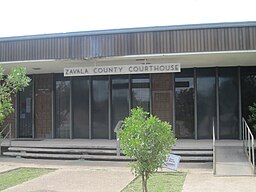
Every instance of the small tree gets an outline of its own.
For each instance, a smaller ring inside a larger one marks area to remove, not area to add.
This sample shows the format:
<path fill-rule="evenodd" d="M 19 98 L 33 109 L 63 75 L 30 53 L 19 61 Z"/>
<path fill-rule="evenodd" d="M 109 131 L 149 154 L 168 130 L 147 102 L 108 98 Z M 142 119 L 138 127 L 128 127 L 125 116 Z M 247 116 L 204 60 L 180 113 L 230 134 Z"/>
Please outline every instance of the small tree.
<path fill-rule="evenodd" d="M 26 76 L 26 69 L 23 67 L 16 67 L 12 69 L 11 70 L 10 74 L 5 76 L 3 67 L 0 64 L 0 124 L 1 126 L 4 122 L 7 116 L 14 111 L 14 109 L 12 103 L 12 95 L 16 94 L 18 91 L 22 91 L 25 87 L 29 85 L 30 79 L 30 78 Z"/>
<path fill-rule="evenodd" d="M 142 186 L 143 192 L 147 192 L 147 182 L 148 178 L 160 168 L 167 159 L 172 147 L 176 140 L 174 137 L 171 127 L 167 122 L 163 122 L 158 118 L 149 114 L 149 113 L 144 111 L 140 107 L 131 110 L 131 116 L 126 118 L 123 122 L 123 128 L 120 132 L 120 139 L 122 152 L 126 155 L 136 160 L 130 163 L 133 173 L 137 176 L 142 176 Z"/>
<path fill-rule="evenodd" d="M 256 133 L 256 103 L 253 103 L 253 105 L 249 106 L 249 110 L 251 113 L 251 115 L 249 117 L 249 121 L 252 125 L 254 130 L 254 133 Z"/>

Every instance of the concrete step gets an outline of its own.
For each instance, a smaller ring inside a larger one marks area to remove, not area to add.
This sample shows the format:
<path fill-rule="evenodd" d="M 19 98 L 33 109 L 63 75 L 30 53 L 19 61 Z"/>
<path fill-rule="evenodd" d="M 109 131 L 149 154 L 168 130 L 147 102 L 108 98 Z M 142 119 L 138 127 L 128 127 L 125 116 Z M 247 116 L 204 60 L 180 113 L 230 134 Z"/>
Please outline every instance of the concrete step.
<path fill-rule="evenodd" d="M 102 154 L 107 155 L 116 155 L 116 150 L 114 149 L 94 149 L 96 148 L 88 149 L 68 149 L 62 148 L 64 149 L 58 148 L 37 148 L 19 147 L 10 147 L 9 146 L 8 151 L 13 152 L 22 152 L 39 153 L 45 153 L 62 154 L 60 153 L 67 154 L 79 154 L 83 155 L 90 154 L 98 155 Z"/>
<path fill-rule="evenodd" d="M 4 152 L 3 155 L 13 157 L 18 157 L 40 159 L 56 159 L 75 160 L 81 159 L 88 160 L 93 160 L 112 161 L 130 161 L 133 160 L 129 158 L 124 156 L 108 155 L 95 155 L 75 154 L 65 154 L 57 153 L 59 154 L 47 153 L 33 153 L 22 151 L 18 152 Z M 181 156 L 181 162 L 212 162 L 213 159 L 212 156 Z"/>
<path fill-rule="evenodd" d="M 213 162 L 213 157 L 211 156 L 212 157 L 208 156 L 188 156 L 190 157 L 186 156 L 181 156 L 181 158 L 180 162 L 192 163 L 196 163 L 209 162 Z"/>
<path fill-rule="evenodd" d="M 213 151 L 213 149 L 211 148 L 206 149 L 204 148 L 201 149 L 197 148 L 198 149 L 192 148 L 173 148 L 172 151 L 203 151 L 201 152 L 208 151 Z"/>
<path fill-rule="evenodd" d="M 18 152 L 4 152 L 3 155 L 13 157 L 33 158 L 38 159 L 55 159 L 72 160 L 76 160 L 81 159 L 86 160 L 111 161 L 131 161 L 131 159 L 124 156 L 120 156 L 100 155 L 86 155 L 68 154 L 58 154 L 40 153 L 36 153 Z"/>
<path fill-rule="evenodd" d="M 131 159 L 124 156 L 122 153 L 119 158 L 116 154 L 116 148 L 97 148 L 88 146 L 85 148 L 76 148 L 70 147 L 72 148 L 46 147 L 41 147 L 37 146 L 29 147 L 23 147 L 13 146 L 8 148 L 8 151 L 2 154 L 6 156 L 17 157 L 29 158 L 52 159 L 62 159 L 73 160 L 78 159 L 93 160 L 116 161 L 130 161 Z M 181 156 L 181 162 L 212 162 L 213 157 L 213 153 L 211 149 L 183 149 L 179 150 L 174 148 L 171 153 Z"/>
<path fill-rule="evenodd" d="M 112 150 L 116 150 L 116 147 L 111 146 L 95 145 L 87 145 L 85 146 L 77 144 L 78 145 L 58 144 L 51 144 L 53 145 L 48 144 L 44 144 L 26 145 L 23 144 L 15 145 L 13 143 L 11 147 L 20 148 L 39 148 L 56 149 L 95 149 Z"/>
<path fill-rule="evenodd" d="M 39 148 L 21 147 L 10 147 L 9 146 L 8 151 L 13 152 L 17 152 L 21 151 L 33 153 L 53 153 L 58 154 L 62 153 L 73 154 L 95 154 L 95 155 L 99 154 L 112 155 L 116 155 L 116 150 L 114 149 L 72 149 L 68 149 L 62 148 L 64 149 L 58 148 Z M 210 151 L 199 151 L 183 150 L 181 151 L 173 150 L 172 153 L 177 155 L 186 156 L 212 156 L 214 152 Z"/>
<path fill-rule="evenodd" d="M 185 156 L 213 156 L 213 151 L 192 151 L 188 150 L 180 151 L 173 150 L 172 153 L 176 155 Z"/>

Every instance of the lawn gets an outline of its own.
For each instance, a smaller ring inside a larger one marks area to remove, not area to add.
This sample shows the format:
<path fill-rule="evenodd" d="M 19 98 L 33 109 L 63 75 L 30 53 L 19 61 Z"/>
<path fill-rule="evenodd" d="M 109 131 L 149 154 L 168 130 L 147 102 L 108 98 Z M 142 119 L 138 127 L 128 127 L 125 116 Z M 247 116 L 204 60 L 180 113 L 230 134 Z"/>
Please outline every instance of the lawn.
<path fill-rule="evenodd" d="M 181 172 L 165 172 L 163 173 L 157 173 L 150 177 L 148 181 L 148 191 L 151 192 L 181 192 L 182 190 L 183 184 L 185 180 L 186 174 L 187 173 Z M 121 191 L 123 192 L 141 192 L 142 190 L 141 177 L 138 177 L 134 180 L 127 186 Z"/>
<path fill-rule="evenodd" d="M 19 168 L 7 172 L 1 173 L 0 174 L 0 191 L 17 185 L 27 181 L 43 175 L 48 173 L 54 171 L 54 169 L 33 168 Z"/>

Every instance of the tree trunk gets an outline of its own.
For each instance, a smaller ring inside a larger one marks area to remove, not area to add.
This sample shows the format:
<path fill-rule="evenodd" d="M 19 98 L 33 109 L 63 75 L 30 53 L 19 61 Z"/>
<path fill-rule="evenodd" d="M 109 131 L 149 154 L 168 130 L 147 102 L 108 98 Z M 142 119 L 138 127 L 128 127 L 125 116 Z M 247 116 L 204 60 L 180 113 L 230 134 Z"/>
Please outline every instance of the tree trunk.
<path fill-rule="evenodd" d="M 144 186 L 145 188 L 145 192 L 149 191 L 147 189 L 147 177 L 145 177 L 145 181 L 143 182 L 145 182 Z"/>
<path fill-rule="evenodd" d="M 148 192 L 147 187 L 148 174 L 144 173 L 142 175 L 142 191 L 144 192 Z"/>
<path fill-rule="evenodd" d="M 145 185 L 144 183 L 145 191 L 146 192 L 148 191 L 147 186 L 148 177 L 148 173 L 145 173 L 145 178 L 144 179 Z"/>
<path fill-rule="evenodd" d="M 144 174 L 142 174 L 142 191 L 145 192 L 145 190 L 144 185 L 145 187 L 144 183 L 145 181 Z"/>

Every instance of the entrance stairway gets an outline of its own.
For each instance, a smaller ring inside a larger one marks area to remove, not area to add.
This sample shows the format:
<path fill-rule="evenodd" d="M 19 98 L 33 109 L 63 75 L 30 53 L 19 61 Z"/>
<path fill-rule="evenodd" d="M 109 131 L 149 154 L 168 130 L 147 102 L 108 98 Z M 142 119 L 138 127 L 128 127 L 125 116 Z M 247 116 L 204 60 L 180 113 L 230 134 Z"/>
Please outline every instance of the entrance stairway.
<path fill-rule="evenodd" d="M 51 147 L 27 147 L 13 146 L 8 148 L 8 151 L 3 153 L 4 156 L 20 157 L 25 158 L 47 159 L 57 159 L 72 160 L 76 160 L 80 159 L 81 160 L 114 161 L 128 161 L 132 160 L 128 158 L 122 155 L 123 156 L 117 156 L 116 153 L 116 149 L 114 148 L 104 147 L 106 148 L 98 147 L 94 147 L 94 146 L 83 148 L 75 148 L 71 147 L 67 148 Z"/>
<path fill-rule="evenodd" d="M 126 157 L 122 154 L 118 157 L 116 153 L 116 148 L 112 146 L 94 146 L 96 145 L 88 146 L 44 146 L 25 146 L 20 145 L 13 145 L 7 148 L 7 151 L 2 153 L 4 156 L 24 158 L 45 159 L 52 159 L 75 160 L 86 160 L 109 161 L 131 161 L 131 159 Z M 172 151 L 172 154 L 181 155 L 181 162 L 194 163 L 209 162 L 213 162 L 213 153 L 212 148 L 200 148 L 182 147 L 175 146 Z"/>
<path fill-rule="evenodd" d="M 209 149 L 201 148 L 194 149 L 190 148 L 175 148 L 172 150 L 172 154 L 178 155 L 181 156 L 181 162 L 191 163 L 195 163 L 212 162 L 213 160 L 213 151 L 210 147 Z"/>

